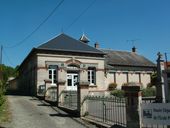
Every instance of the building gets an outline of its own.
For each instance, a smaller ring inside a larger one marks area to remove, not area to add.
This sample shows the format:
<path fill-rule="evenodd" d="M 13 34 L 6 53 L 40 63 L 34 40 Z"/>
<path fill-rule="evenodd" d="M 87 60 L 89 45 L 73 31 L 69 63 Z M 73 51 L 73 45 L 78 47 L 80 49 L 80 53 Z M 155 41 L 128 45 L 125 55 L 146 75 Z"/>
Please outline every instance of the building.
<path fill-rule="evenodd" d="M 154 72 L 156 65 L 144 57 L 137 54 L 134 47 L 132 52 L 116 51 L 99 49 L 99 45 L 97 42 L 94 47 L 88 45 L 89 39 L 84 35 L 78 40 L 75 39 L 63 33 L 55 38 L 43 44 L 36 48 L 33 48 L 32 50 L 22 63 L 19 68 L 19 88 L 26 94 L 37 95 L 39 90 L 43 89 L 47 89 L 53 86 L 60 86 L 60 90 L 59 94 L 62 90 L 77 90 L 77 81 L 81 85 L 89 86 L 89 92 L 103 92 L 107 90 L 110 83 L 117 83 L 119 89 L 124 83 L 134 82 L 141 83 L 145 88 L 149 82 L 150 83 L 151 79 L 150 75 Z"/>
<path fill-rule="evenodd" d="M 138 83 L 145 88 L 147 87 L 147 86 L 151 81 L 151 75 L 154 71 L 156 68 L 155 63 L 154 65 L 151 61 L 144 57 L 136 53 L 136 49 L 137 48 L 133 47 L 131 52 L 121 51 L 105 50 L 101 50 L 106 54 L 105 59 L 105 67 L 107 75 L 106 74 L 105 80 L 105 84 L 107 85 L 112 82 L 117 83 L 118 86 L 116 87 L 120 89 L 122 85 L 132 82 L 133 83 Z"/>
<path fill-rule="evenodd" d="M 10 93 L 16 93 L 18 89 L 17 82 L 17 78 L 13 77 L 9 77 L 7 83 L 7 91 Z"/>

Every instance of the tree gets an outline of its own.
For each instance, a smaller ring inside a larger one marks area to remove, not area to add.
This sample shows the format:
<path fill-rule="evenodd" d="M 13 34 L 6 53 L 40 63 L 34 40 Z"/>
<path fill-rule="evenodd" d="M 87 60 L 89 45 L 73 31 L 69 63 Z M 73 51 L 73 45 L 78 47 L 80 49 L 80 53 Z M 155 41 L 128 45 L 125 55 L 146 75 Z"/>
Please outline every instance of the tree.
<path fill-rule="evenodd" d="M 18 66 L 15 68 L 9 66 L 1 65 L 0 66 L 0 79 L 3 85 L 6 84 L 7 81 L 9 77 L 17 77 L 18 73 L 17 72 Z"/>

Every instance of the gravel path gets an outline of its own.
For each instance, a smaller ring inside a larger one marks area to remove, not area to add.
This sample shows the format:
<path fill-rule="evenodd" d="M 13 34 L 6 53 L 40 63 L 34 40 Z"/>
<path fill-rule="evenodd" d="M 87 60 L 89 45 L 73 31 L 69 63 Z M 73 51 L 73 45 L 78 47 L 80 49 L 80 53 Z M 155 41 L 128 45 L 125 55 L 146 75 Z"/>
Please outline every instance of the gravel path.
<path fill-rule="evenodd" d="M 10 105 L 10 109 L 12 113 L 12 119 L 11 123 L 5 125 L 4 127 L 7 128 L 80 128 L 91 127 L 90 125 L 86 125 L 86 123 L 81 120 L 82 119 L 76 118 L 72 118 L 66 113 L 62 111 L 56 107 L 52 107 L 48 104 L 43 101 L 41 101 L 34 97 L 20 96 L 8 96 L 9 103 Z"/>

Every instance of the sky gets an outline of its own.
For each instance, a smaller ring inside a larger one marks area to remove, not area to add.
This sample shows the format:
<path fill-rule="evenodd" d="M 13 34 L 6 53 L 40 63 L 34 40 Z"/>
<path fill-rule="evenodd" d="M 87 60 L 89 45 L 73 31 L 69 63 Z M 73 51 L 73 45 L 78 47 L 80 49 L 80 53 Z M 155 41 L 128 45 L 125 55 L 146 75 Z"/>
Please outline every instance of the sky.
<path fill-rule="evenodd" d="M 157 54 L 158 52 L 165 53 L 170 61 L 170 0 L 64 0 L 58 8 L 50 15 L 54 9 L 62 0 L 0 0 L 0 43 L 3 47 L 3 64 L 14 67 L 22 63 L 25 57 L 28 55 L 32 48 L 37 47 L 42 44 L 62 33 L 64 33 L 78 40 L 83 33 L 90 39 L 89 45 L 93 46 L 96 41 L 100 44 L 100 48 L 111 49 L 121 51 L 130 51 L 134 45 L 137 49 L 137 53 L 144 56 L 152 61 L 156 64 Z M 33 31 L 38 27 L 38 28 L 34 33 Z M 26 40 L 23 39 L 29 36 Z"/>

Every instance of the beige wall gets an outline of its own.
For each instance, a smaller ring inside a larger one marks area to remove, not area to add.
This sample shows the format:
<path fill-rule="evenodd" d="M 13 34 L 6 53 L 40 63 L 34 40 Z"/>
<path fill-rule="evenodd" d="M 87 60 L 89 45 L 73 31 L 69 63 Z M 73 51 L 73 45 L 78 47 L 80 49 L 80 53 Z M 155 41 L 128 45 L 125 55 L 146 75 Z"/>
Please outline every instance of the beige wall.
<path fill-rule="evenodd" d="M 135 82 L 139 83 L 140 82 L 139 77 L 139 73 L 141 73 L 141 83 L 142 83 L 144 88 L 146 88 L 148 83 L 152 82 L 151 81 L 151 76 L 150 78 L 151 73 L 143 72 L 144 71 L 139 72 L 141 71 L 134 72 L 130 71 L 128 74 L 129 80 L 129 82 Z M 115 73 L 116 74 L 116 78 L 117 88 L 120 89 L 121 89 L 121 86 L 125 83 L 127 83 L 127 73 L 124 73 L 119 71 Z M 105 76 L 105 86 L 109 87 L 108 86 L 109 84 L 115 82 L 114 80 L 114 73 L 108 73 L 106 78 Z"/>
<path fill-rule="evenodd" d="M 128 74 L 129 78 L 129 82 L 134 82 L 139 83 L 140 82 L 139 79 L 139 73 L 136 73 L 132 72 Z"/>
<path fill-rule="evenodd" d="M 141 74 L 141 81 L 143 85 L 144 88 L 146 88 L 148 83 L 152 82 L 151 81 L 151 74 L 150 74 L 145 73 Z"/>
<path fill-rule="evenodd" d="M 117 74 L 116 72 L 116 78 L 117 88 L 120 89 L 121 89 L 122 84 L 127 83 L 127 74 L 122 72 L 118 72 Z"/>
<path fill-rule="evenodd" d="M 58 80 L 61 81 L 65 81 L 65 82 L 62 88 L 66 89 L 67 82 L 66 84 L 67 70 L 67 65 L 71 64 L 71 62 L 79 61 L 80 70 L 79 75 L 80 73 L 80 81 L 87 82 L 88 80 L 88 76 L 87 71 L 88 67 L 94 66 L 97 69 L 96 74 L 96 85 L 92 86 L 93 85 L 89 86 L 89 91 L 92 90 L 92 91 L 99 90 L 107 90 L 109 84 L 115 82 L 114 79 L 114 73 L 109 73 L 105 74 L 104 65 L 104 58 L 96 57 L 76 56 L 63 55 L 43 54 L 37 54 L 28 59 L 29 61 L 22 66 L 21 72 L 22 76 L 20 76 L 20 85 L 24 87 L 22 88 L 26 90 L 28 89 L 33 90 L 38 89 L 38 86 L 41 85 L 45 84 L 44 80 L 47 80 L 49 76 L 48 71 L 48 65 L 57 65 L 59 66 L 58 75 Z M 141 80 L 142 84 L 143 84 L 145 88 L 149 82 L 150 84 L 151 79 L 149 74 L 147 72 L 139 71 L 135 72 L 131 71 L 128 75 L 129 79 L 129 82 L 139 82 L 139 73 L 141 73 Z M 118 89 L 121 89 L 122 84 L 127 83 L 127 73 L 123 73 L 123 71 L 117 71 L 115 74 L 117 86 Z"/>
<path fill-rule="evenodd" d="M 54 64 L 59 66 L 60 69 L 58 71 L 58 80 L 66 81 L 67 71 L 67 65 L 71 64 L 65 63 L 66 62 L 72 59 L 74 64 L 74 61 L 78 61 L 82 64 L 80 64 L 80 70 L 81 68 L 83 69 L 79 72 L 80 76 L 80 81 L 86 82 L 88 81 L 87 72 L 88 67 L 93 66 L 95 66 L 97 70 L 96 73 L 96 84 L 98 89 L 105 89 L 104 76 L 104 59 L 102 58 L 91 57 L 79 56 L 57 55 L 42 54 L 38 54 L 38 67 L 46 67 L 47 69 L 40 68 L 38 71 L 37 76 L 37 84 L 38 86 L 42 84 L 44 84 L 44 80 L 47 79 L 48 79 L 48 65 Z M 65 81 L 65 87 L 67 83 Z M 85 65 L 85 67 L 81 67 L 84 65 Z"/>

